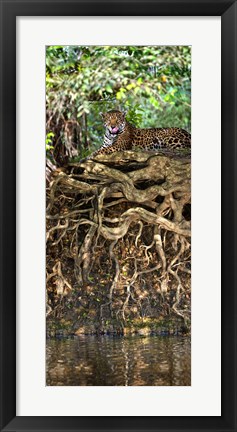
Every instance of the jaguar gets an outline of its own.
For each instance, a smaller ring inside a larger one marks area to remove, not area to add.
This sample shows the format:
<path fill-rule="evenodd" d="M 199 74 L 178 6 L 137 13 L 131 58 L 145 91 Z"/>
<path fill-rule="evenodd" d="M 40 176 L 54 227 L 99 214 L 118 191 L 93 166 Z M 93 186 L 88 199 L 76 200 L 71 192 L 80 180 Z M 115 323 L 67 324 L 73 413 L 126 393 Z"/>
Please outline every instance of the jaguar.
<path fill-rule="evenodd" d="M 112 110 L 105 113 L 100 113 L 103 119 L 105 130 L 103 145 L 98 150 L 93 153 L 90 157 L 96 156 L 100 154 L 106 154 L 118 151 L 131 150 L 138 148 L 148 151 L 152 150 L 171 149 L 169 150 L 178 149 L 191 148 L 191 137 L 190 133 L 183 129 L 175 127 L 163 128 L 137 128 L 126 120 L 126 111 Z"/>

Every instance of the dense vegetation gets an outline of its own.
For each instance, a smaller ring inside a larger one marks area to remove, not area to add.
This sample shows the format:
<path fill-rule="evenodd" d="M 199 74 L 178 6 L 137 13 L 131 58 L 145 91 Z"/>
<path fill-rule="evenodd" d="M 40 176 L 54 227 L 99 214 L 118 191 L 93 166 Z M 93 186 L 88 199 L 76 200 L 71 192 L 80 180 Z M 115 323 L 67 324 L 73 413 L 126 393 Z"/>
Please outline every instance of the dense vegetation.
<path fill-rule="evenodd" d="M 191 48 L 187 46 L 138 46 L 121 46 L 117 47 L 105 46 L 49 46 L 46 50 L 46 131 L 47 135 L 46 144 L 48 158 L 59 166 L 63 164 L 73 157 L 82 157 L 93 151 L 102 144 L 103 127 L 99 113 L 112 109 L 126 109 L 128 113 L 127 118 L 137 126 L 144 127 L 181 127 L 189 131 L 191 127 Z"/>

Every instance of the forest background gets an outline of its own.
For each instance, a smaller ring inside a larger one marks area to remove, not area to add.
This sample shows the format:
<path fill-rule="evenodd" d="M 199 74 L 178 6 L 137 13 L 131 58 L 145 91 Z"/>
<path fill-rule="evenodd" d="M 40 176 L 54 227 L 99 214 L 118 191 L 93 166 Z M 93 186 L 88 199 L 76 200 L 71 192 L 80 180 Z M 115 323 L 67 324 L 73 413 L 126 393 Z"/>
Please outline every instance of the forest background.
<path fill-rule="evenodd" d="M 47 159 L 55 166 L 63 165 L 69 160 L 78 156 L 80 160 L 102 145 L 104 129 L 99 113 L 113 109 L 126 110 L 128 120 L 138 127 L 182 127 L 190 132 L 191 126 L 191 47 L 186 46 L 63 46 L 47 46 L 46 51 L 46 145 Z"/>

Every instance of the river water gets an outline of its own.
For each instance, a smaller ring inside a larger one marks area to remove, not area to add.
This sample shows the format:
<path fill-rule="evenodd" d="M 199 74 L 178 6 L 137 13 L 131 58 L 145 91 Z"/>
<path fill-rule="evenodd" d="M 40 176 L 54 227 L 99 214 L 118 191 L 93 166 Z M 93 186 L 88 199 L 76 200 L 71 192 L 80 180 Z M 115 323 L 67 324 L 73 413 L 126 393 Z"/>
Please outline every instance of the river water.
<path fill-rule="evenodd" d="M 154 336 L 146 337 L 134 336 L 130 337 L 92 336 L 79 337 L 47 340 L 46 355 L 46 385 L 51 386 L 191 386 L 191 347 L 190 338 L 179 336 Z"/>

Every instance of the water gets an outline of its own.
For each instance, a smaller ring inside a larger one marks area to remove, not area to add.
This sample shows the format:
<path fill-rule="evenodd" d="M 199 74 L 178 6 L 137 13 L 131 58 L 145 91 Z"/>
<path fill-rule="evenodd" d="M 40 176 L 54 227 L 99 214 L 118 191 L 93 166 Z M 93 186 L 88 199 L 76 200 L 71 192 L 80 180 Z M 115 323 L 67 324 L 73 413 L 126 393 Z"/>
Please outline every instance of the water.
<path fill-rule="evenodd" d="M 99 337 L 93 335 L 64 339 L 47 339 L 46 357 L 47 361 L 46 368 L 46 378 L 48 386 L 191 386 L 191 349 L 190 338 L 184 337 L 160 337 L 156 336 L 146 337 L 134 336 L 130 338 L 105 336 Z"/>

